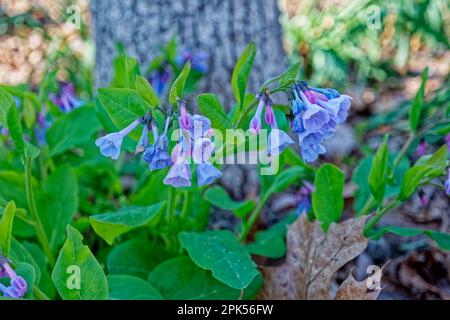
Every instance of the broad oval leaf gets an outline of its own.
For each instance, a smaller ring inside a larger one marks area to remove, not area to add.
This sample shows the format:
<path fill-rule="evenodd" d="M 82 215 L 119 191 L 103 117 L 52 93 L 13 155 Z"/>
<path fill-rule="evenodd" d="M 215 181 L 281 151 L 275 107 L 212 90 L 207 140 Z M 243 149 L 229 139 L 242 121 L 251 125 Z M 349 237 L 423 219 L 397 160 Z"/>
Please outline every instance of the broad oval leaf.
<path fill-rule="evenodd" d="M 374 157 L 369 174 L 369 178 L 368 180 L 369 184 L 372 194 L 380 207 L 382 205 L 385 189 L 387 173 L 388 165 L 388 136 L 386 135 L 383 142 L 378 149 Z"/>
<path fill-rule="evenodd" d="M 222 106 L 217 96 L 209 93 L 205 93 L 198 96 L 198 103 L 200 110 L 203 114 L 203 115 L 207 117 L 211 120 L 211 124 L 212 128 L 219 130 L 225 137 L 227 129 L 232 129 L 233 127 L 232 123 L 224 111 Z"/>
<path fill-rule="evenodd" d="M 186 250 L 193 261 L 201 268 L 212 271 L 214 277 L 231 287 L 237 289 L 245 289 L 259 273 L 259 272 L 248 251 L 240 245 L 238 241 L 230 231 L 220 230 L 222 231 L 209 231 L 204 233 L 186 232 L 180 233 L 179 238 L 182 245 Z"/>
<path fill-rule="evenodd" d="M 165 207 L 165 202 L 161 202 L 147 207 L 141 207 L 135 206 L 122 209 L 116 212 L 107 213 L 90 216 L 90 222 L 96 233 L 110 245 L 112 244 L 117 237 L 136 228 L 148 225 L 157 220 Z"/>
<path fill-rule="evenodd" d="M 153 270 L 148 277 L 149 282 L 162 294 L 164 298 L 174 300 L 197 300 L 230 299 L 238 299 L 241 295 L 241 290 L 234 289 L 228 286 L 214 278 L 209 271 L 201 269 L 197 266 L 186 256 L 182 256 L 165 261 Z M 252 298 L 257 294 L 261 287 L 262 283 L 262 277 L 258 276 L 244 292 L 243 298 L 248 299 Z"/>
<path fill-rule="evenodd" d="M 100 125 L 94 108 L 90 106 L 83 106 L 75 109 L 69 113 L 62 116 L 55 121 L 48 130 L 46 136 L 49 147 L 50 156 L 55 156 L 63 153 L 71 148 L 89 140 L 93 138 L 91 137 L 100 130 Z"/>
<path fill-rule="evenodd" d="M 15 201 L 10 201 L 6 206 L 4 210 L 3 214 L 0 220 L 0 252 L 4 257 L 9 257 L 11 247 L 12 235 L 12 230 L 15 212 L 16 210 Z"/>
<path fill-rule="evenodd" d="M 342 214 L 344 202 L 343 201 L 344 179 L 344 174 L 340 169 L 333 165 L 329 164 L 325 164 L 317 171 L 314 182 L 314 190 L 312 194 L 312 205 L 314 213 L 317 219 L 322 222 L 322 226 L 326 231 L 332 222 L 338 222 Z"/>
<path fill-rule="evenodd" d="M 242 109 L 245 99 L 245 94 L 249 77 L 253 64 L 256 53 L 256 47 L 255 43 L 250 43 L 243 52 L 237 62 L 232 75 L 232 82 L 231 80 L 232 87 L 239 109 Z"/>
<path fill-rule="evenodd" d="M 82 243 L 83 237 L 76 229 L 69 225 L 67 228 L 67 238 L 65 243 L 61 250 L 52 273 L 52 280 L 60 296 L 65 300 L 103 300 L 108 299 L 108 286 L 106 277 L 102 268 L 88 247 Z"/>
<path fill-rule="evenodd" d="M 136 88 L 139 93 L 144 100 L 152 107 L 156 107 L 160 105 L 159 99 L 157 94 L 156 92 L 148 81 L 143 77 L 139 75 L 136 78 Z"/>
<path fill-rule="evenodd" d="M 185 84 L 190 72 L 191 68 L 191 63 L 189 59 L 184 66 L 180 73 L 173 83 L 169 94 L 169 103 L 173 105 L 175 105 L 176 104 L 178 99 L 182 99 Z"/>
<path fill-rule="evenodd" d="M 163 298 L 159 292 L 152 286 L 148 282 L 136 277 L 131 276 L 127 275 L 109 275 L 107 278 L 109 289 L 109 299 L 114 300 L 162 300 Z"/>

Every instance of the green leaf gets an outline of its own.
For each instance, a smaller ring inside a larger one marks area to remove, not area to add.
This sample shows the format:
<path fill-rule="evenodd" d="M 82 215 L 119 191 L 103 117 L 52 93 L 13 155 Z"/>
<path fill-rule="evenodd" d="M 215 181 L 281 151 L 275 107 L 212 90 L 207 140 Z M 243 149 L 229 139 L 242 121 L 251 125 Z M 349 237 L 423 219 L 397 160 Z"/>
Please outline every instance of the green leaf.
<path fill-rule="evenodd" d="M 281 87 L 287 87 L 291 85 L 296 79 L 300 71 L 301 62 L 298 62 L 288 68 L 286 72 L 282 75 L 279 81 L 280 88 Z"/>
<path fill-rule="evenodd" d="M 322 226 L 326 231 L 332 222 L 338 222 L 342 214 L 344 202 L 343 200 L 344 180 L 345 177 L 343 172 L 338 168 L 331 164 L 325 164 L 317 171 L 314 182 L 314 190 L 312 194 L 312 205 L 314 213 L 317 219 L 322 222 Z"/>
<path fill-rule="evenodd" d="M 111 83 L 111 87 L 120 88 L 128 88 L 135 89 L 135 78 L 139 73 L 139 65 L 137 60 L 131 57 L 122 54 L 116 57 L 114 61 L 114 75 L 113 79 Z"/>
<path fill-rule="evenodd" d="M 3 256 L 9 257 L 11 247 L 12 235 L 12 230 L 14 218 L 16 207 L 14 201 L 10 201 L 6 206 L 4 210 L 3 214 L 0 220 L 0 251 Z"/>
<path fill-rule="evenodd" d="M 243 52 L 237 62 L 232 75 L 232 80 L 231 82 L 233 90 L 239 109 L 242 109 L 244 102 L 248 79 L 251 71 L 256 53 L 256 45 L 251 42 Z"/>
<path fill-rule="evenodd" d="M 410 197 L 417 187 L 427 182 L 432 179 L 440 176 L 444 173 L 446 166 L 447 147 L 445 144 L 430 157 L 425 156 L 418 160 L 414 166 L 407 170 L 404 176 L 399 195 L 399 200 L 403 201 Z"/>
<path fill-rule="evenodd" d="M 90 106 L 83 106 L 75 109 L 69 113 L 65 114 L 54 122 L 48 130 L 46 135 L 49 148 L 50 155 L 53 156 L 59 155 L 72 148 L 73 147 L 81 144 L 92 139 L 92 136 L 100 130 L 100 125 L 94 108 Z"/>
<path fill-rule="evenodd" d="M 163 298 L 158 291 L 147 282 L 139 278 L 131 276 L 125 275 L 110 275 L 107 277 L 109 289 L 109 298 L 112 300 L 162 300 Z"/>
<path fill-rule="evenodd" d="M 0 89 L 0 125 L 7 127 L 7 117 L 9 110 L 11 106 L 15 105 L 13 96 L 10 94 L 5 90 L 1 88 Z"/>
<path fill-rule="evenodd" d="M 254 242 L 247 244 L 246 247 L 250 253 L 261 256 L 269 258 L 276 259 L 280 258 L 284 256 L 286 252 L 286 244 L 285 237 L 287 229 L 287 225 L 295 221 L 297 217 L 296 215 L 288 215 L 287 217 L 266 230 L 259 231 L 255 234 L 255 238 Z"/>
<path fill-rule="evenodd" d="M 232 129 L 233 127 L 232 123 L 224 111 L 223 107 L 220 102 L 217 96 L 209 93 L 205 93 L 198 96 L 198 102 L 199 108 L 203 115 L 207 117 L 211 120 L 211 124 L 212 128 L 219 130 L 225 137 L 227 129 Z"/>
<path fill-rule="evenodd" d="M 185 84 L 190 72 L 191 68 L 191 63 L 189 59 L 184 66 L 180 73 L 173 83 L 169 94 L 169 103 L 173 105 L 175 105 L 176 104 L 178 99 L 182 99 L 183 97 L 183 93 Z"/>
<path fill-rule="evenodd" d="M 61 250 L 52 274 L 52 280 L 60 296 L 65 300 L 102 300 L 108 298 L 108 286 L 106 277 L 102 268 L 88 247 L 82 244 L 83 237 L 78 231 L 69 225 L 67 228 L 67 238 L 65 243 Z"/>
<path fill-rule="evenodd" d="M 205 199 L 213 205 L 217 207 L 222 209 L 231 211 L 236 214 L 236 216 L 240 217 L 244 217 L 254 208 L 255 204 L 254 200 L 240 201 L 235 201 L 229 197 L 228 193 L 220 186 L 217 186 L 207 189 L 204 195 Z"/>
<path fill-rule="evenodd" d="M 204 233 L 184 232 L 180 233 L 179 238 L 182 245 L 187 251 L 192 260 L 201 268 L 212 271 L 214 277 L 231 287 L 237 289 L 245 289 L 259 273 L 247 250 L 243 248 L 231 232 L 223 230 L 220 231 L 209 231 Z"/>
<path fill-rule="evenodd" d="M 165 207 L 165 202 L 161 202 L 147 207 L 141 207 L 135 206 L 121 209 L 117 212 L 106 213 L 92 216 L 90 218 L 90 222 L 96 233 L 110 245 L 111 245 L 117 237 L 136 228 L 150 225 L 157 220 Z"/>
<path fill-rule="evenodd" d="M 138 118 L 145 115 L 148 110 L 147 105 L 136 90 L 127 89 L 103 88 L 99 90 L 99 100 L 113 122 L 119 129 L 125 128 Z M 141 133 L 137 133 L 134 137 L 138 139 Z"/>
<path fill-rule="evenodd" d="M 6 122 L 7 121 L 9 131 L 15 146 L 16 150 L 22 159 L 25 159 L 26 154 L 25 151 L 25 145 L 23 137 L 23 132 L 19 115 L 16 107 L 12 107 L 8 110 Z"/>
<path fill-rule="evenodd" d="M 385 189 L 388 167 L 388 135 L 386 135 L 383 142 L 378 149 L 374 157 L 371 168 L 369 174 L 369 179 L 368 179 L 371 192 L 379 206 L 382 205 Z"/>
<path fill-rule="evenodd" d="M 271 195 L 275 193 L 284 191 L 286 189 L 291 185 L 300 180 L 300 179 L 304 174 L 304 168 L 297 166 L 295 167 L 291 167 L 286 170 L 282 170 L 284 171 L 276 177 L 274 182 L 272 183 L 267 192 L 267 196 Z"/>
<path fill-rule="evenodd" d="M 130 275 L 146 279 L 151 270 L 164 261 L 172 257 L 173 255 L 169 253 L 163 248 L 148 241 L 137 239 L 133 239 L 116 245 L 109 254 L 107 260 L 107 269 L 109 274 L 122 275 Z"/>
<path fill-rule="evenodd" d="M 408 228 L 393 226 L 389 226 L 387 227 L 381 228 L 373 231 L 370 236 L 375 239 L 379 239 L 387 233 L 392 233 L 401 236 L 416 236 L 422 234 L 427 236 L 434 240 L 439 247 L 444 250 L 450 251 L 450 234 L 436 231 L 416 228 Z"/>
<path fill-rule="evenodd" d="M 26 263 L 31 265 L 34 269 L 36 277 L 36 282 L 38 283 L 40 281 L 41 277 L 41 270 L 39 265 L 31 254 L 20 242 L 13 238 L 11 243 L 10 258 L 14 263 L 14 264 L 18 265 L 20 263 Z M 45 264 L 40 267 L 45 268 Z"/>
<path fill-rule="evenodd" d="M 25 151 L 28 157 L 32 158 L 30 159 L 32 160 L 36 159 L 40 154 L 40 149 L 27 141 L 25 141 Z"/>
<path fill-rule="evenodd" d="M 39 212 L 43 226 L 52 249 L 55 250 L 64 242 L 64 236 L 67 225 L 71 222 L 74 215 L 78 209 L 78 184 L 75 174 L 70 166 L 66 165 L 62 165 L 53 172 L 44 183 L 43 191 L 39 198 Z"/>
<path fill-rule="evenodd" d="M 412 132 L 416 133 L 421 119 L 422 108 L 423 108 L 425 88 L 428 76 L 428 67 L 426 67 L 423 71 L 421 76 L 422 80 L 419 90 L 412 104 L 409 117 L 410 125 Z"/>
<path fill-rule="evenodd" d="M 149 82 L 143 77 L 139 75 L 136 78 L 136 88 L 139 93 L 144 100 L 152 107 L 156 107 L 160 105 L 160 102 L 157 94 Z"/>
<path fill-rule="evenodd" d="M 186 256 L 182 256 L 166 261 L 154 269 L 149 276 L 148 280 L 166 299 L 177 300 L 217 300 L 222 299 L 227 300 L 238 299 L 241 295 L 241 290 L 234 289 L 215 279 L 209 271 L 203 270 L 198 267 Z M 258 276 L 244 292 L 244 299 L 252 298 L 258 294 L 262 284 L 262 277 Z"/>
<path fill-rule="evenodd" d="M 36 119 L 36 115 L 37 105 L 38 103 L 37 98 L 34 94 L 28 93 L 27 92 L 24 96 L 23 101 L 23 119 L 25 124 L 28 129 L 32 129 L 35 123 Z"/>

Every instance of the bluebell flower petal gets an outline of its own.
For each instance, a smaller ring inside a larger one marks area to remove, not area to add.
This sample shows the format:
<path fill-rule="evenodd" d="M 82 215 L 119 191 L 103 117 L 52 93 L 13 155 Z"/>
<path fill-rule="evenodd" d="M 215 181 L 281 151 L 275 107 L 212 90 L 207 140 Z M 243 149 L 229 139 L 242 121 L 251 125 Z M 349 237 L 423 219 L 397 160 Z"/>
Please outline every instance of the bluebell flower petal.
<path fill-rule="evenodd" d="M 164 184 L 169 185 L 170 185 L 176 188 L 183 187 L 187 187 L 191 186 L 191 171 L 189 165 L 183 162 L 178 162 L 173 165 L 170 169 L 163 181 Z"/>
<path fill-rule="evenodd" d="M 323 108 L 317 105 L 313 104 L 309 105 L 303 115 L 303 125 L 306 130 L 318 130 L 326 123 L 330 120 L 330 116 L 328 112 Z"/>
<path fill-rule="evenodd" d="M 201 163 L 197 165 L 197 181 L 199 186 L 208 185 L 214 182 L 214 181 L 222 176 L 222 173 L 210 163 Z"/>
<path fill-rule="evenodd" d="M 123 135 L 119 132 L 115 132 L 117 133 L 112 133 L 97 139 L 95 143 L 100 149 L 101 154 L 114 160 L 116 160 L 119 158 L 121 146 L 123 141 Z"/>
<path fill-rule="evenodd" d="M 268 137 L 267 146 L 267 152 L 266 150 L 267 155 L 272 156 L 276 156 L 282 153 L 289 145 L 294 144 L 294 142 L 290 136 L 285 132 L 282 130 L 278 129 L 274 128 L 276 129 L 272 129 Z"/>

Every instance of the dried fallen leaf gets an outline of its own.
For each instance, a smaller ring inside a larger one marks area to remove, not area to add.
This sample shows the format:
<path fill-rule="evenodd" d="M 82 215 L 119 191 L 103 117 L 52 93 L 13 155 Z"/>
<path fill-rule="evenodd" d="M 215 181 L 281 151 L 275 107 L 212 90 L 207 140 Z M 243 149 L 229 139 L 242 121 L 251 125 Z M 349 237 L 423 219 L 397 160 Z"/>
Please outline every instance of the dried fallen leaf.
<path fill-rule="evenodd" d="M 274 268 L 264 267 L 263 271 L 265 279 L 260 299 L 284 299 L 288 300 L 311 299 L 329 299 L 329 293 L 335 272 L 346 263 L 362 253 L 367 246 L 368 241 L 362 234 L 367 217 L 351 219 L 341 223 L 329 225 L 328 233 L 324 233 L 319 222 L 310 222 L 304 214 L 293 224 L 288 227 L 287 238 L 287 251 L 286 260 L 283 265 Z"/>
<path fill-rule="evenodd" d="M 345 281 L 341 285 L 338 289 L 336 293 L 335 300 L 376 300 L 378 296 L 382 289 L 378 289 L 371 291 L 368 290 L 367 279 L 362 281 L 358 281 L 354 278 L 352 274 L 350 273 Z"/>

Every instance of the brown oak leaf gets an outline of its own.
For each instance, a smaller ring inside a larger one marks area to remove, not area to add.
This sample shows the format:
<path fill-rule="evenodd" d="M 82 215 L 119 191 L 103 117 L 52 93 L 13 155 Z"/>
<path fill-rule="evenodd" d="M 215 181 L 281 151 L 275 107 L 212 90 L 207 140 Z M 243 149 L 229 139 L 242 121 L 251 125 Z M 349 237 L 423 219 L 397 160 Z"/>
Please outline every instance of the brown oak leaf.
<path fill-rule="evenodd" d="M 287 251 L 285 263 L 278 267 L 263 267 L 264 285 L 260 297 L 262 299 L 273 299 L 302 300 L 306 299 L 321 300 L 330 298 L 330 288 L 333 282 L 334 275 L 339 268 L 363 252 L 367 246 L 368 241 L 362 234 L 367 217 L 356 218 L 337 224 L 331 224 L 326 234 L 318 221 L 310 222 L 304 214 L 297 221 L 288 227 L 287 238 Z"/>
<path fill-rule="evenodd" d="M 353 276 L 351 271 L 347 278 L 340 286 L 337 291 L 335 296 L 335 300 L 377 300 L 378 296 L 382 289 L 376 289 L 372 291 L 368 290 L 366 279 L 362 281 L 357 281 Z"/>

